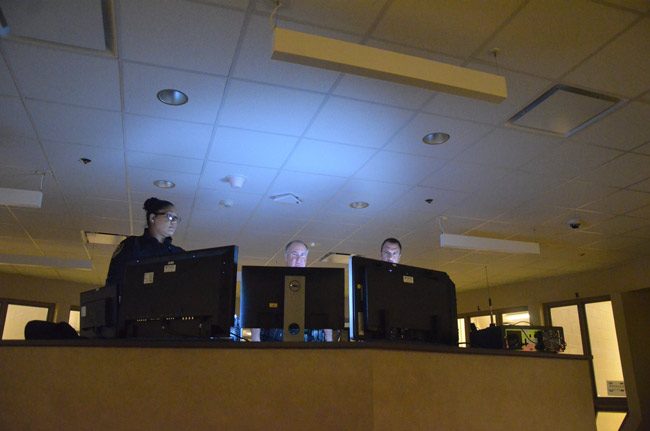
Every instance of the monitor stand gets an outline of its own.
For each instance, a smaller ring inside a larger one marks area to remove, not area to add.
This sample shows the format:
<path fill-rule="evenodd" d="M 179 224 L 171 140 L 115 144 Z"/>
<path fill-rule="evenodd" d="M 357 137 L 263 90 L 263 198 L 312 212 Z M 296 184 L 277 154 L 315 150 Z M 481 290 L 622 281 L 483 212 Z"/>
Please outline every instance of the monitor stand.
<path fill-rule="evenodd" d="M 284 300 L 283 341 L 290 342 L 304 342 L 305 298 L 305 276 L 285 276 L 284 281 Z"/>

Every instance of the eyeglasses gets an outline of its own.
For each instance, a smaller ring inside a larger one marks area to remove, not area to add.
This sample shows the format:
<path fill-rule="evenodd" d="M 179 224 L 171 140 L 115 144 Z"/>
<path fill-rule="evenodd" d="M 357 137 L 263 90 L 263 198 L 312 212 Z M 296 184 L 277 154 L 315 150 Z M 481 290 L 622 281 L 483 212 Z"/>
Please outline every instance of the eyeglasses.
<path fill-rule="evenodd" d="M 156 213 L 156 215 L 164 215 L 170 223 L 177 222 L 175 223 L 180 223 L 181 221 L 181 217 L 176 215 L 172 213 L 167 212 L 165 213 Z"/>

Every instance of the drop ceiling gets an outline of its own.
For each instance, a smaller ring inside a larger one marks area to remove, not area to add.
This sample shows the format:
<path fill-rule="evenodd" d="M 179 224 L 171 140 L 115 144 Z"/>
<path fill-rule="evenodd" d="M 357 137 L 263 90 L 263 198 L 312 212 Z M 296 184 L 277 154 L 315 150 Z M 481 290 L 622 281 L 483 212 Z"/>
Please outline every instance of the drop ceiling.
<path fill-rule="evenodd" d="M 113 246 L 84 243 L 81 231 L 139 235 L 144 227 L 143 201 L 152 195 L 173 201 L 183 218 L 173 242 L 187 249 L 238 244 L 241 264 L 281 265 L 283 244 L 296 237 L 312 244 L 309 265 L 328 253 L 354 253 L 376 258 L 383 238 L 397 236 L 404 244 L 403 263 L 447 271 L 461 291 L 485 286 L 485 266 L 492 285 L 610 267 L 650 253 L 650 8 L 647 1 L 493 1 L 489 9 L 479 0 L 461 2 L 402 0 L 290 0 L 276 12 L 279 26 L 505 75 L 510 97 L 498 104 L 271 60 L 271 14 L 275 2 L 264 0 L 153 0 L 56 2 L 73 7 L 74 13 L 53 9 L 52 2 L 7 0 L 0 3 L 13 32 L 0 42 L 0 187 L 38 189 L 40 180 L 33 172 L 46 172 L 42 209 L 0 207 L 0 254 L 91 261 L 93 270 L 0 264 L 0 271 L 103 285 Z M 507 120 L 558 83 L 622 99 L 620 108 L 567 138 L 508 127 Z M 441 249 L 438 236 L 442 232 L 541 243 L 541 255 L 533 256 Z M 187 105 L 175 107 L 158 103 L 155 93 L 164 88 L 177 88 L 190 96 Z M 452 135 L 445 145 L 423 145 L 422 136 L 435 130 Z M 298 205 L 271 201 L 270 196 L 292 192 L 304 201 Z M 244 187 L 235 189 L 222 179 L 229 175 L 245 175 Z M 165 191 L 152 186 L 156 179 L 174 180 L 176 187 Z M 369 202 L 366 209 L 349 208 L 352 201 Z M 569 229 L 568 220 L 581 219 L 581 229 Z M 48 25 L 38 21 L 44 14 L 52 20 Z M 496 61 L 489 51 L 500 48 Z M 231 208 L 218 204 L 230 199 Z"/>

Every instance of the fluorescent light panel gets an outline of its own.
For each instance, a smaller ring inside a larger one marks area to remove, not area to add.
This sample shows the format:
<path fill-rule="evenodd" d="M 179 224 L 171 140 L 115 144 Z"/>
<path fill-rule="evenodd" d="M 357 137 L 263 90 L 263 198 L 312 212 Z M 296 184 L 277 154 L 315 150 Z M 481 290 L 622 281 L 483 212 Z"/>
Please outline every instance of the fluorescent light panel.
<path fill-rule="evenodd" d="M 89 260 L 79 260 L 55 258 L 40 256 L 18 255 L 0 254 L 0 265 L 28 266 L 47 267 L 65 269 L 79 269 L 88 270 L 92 269 L 92 262 Z"/>
<path fill-rule="evenodd" d="M 444 248 L 453 248 L 466 249 L 480 251 L 488 251 L 518 254 L 540 254 L 540 248 L 539 243 L 528 242 L 507 240 L 488 238 L 472 236 L 449 234 L 444 233 L 440 235 L 440 246 Z"/>
<path fill-rule="evenodd" d="M 96 232 L 90 232 L 82 231 L 82 236 L 88 244 L 93 244 L 112 245 L 116 245 L 126 238 L 126 236 L 117 234 L 106 233 Z"/>
<path fill-rule="evenodd" d="M 43 195 L 42 191 L 29 190 L 6 188 L 0 188 L 0 205 L 3 205 L 17 207 L 41 208 Z"/>
<path fill-rule="evenodd" d="M 507 96 L 506 79 L 501 76 L 426 59 L 371 47 L 276 27 L 274 31 L 273 59 L 322 68 L 419 87 L 431 90 L 484 100 L 496 103 L 503 101 Z"/>

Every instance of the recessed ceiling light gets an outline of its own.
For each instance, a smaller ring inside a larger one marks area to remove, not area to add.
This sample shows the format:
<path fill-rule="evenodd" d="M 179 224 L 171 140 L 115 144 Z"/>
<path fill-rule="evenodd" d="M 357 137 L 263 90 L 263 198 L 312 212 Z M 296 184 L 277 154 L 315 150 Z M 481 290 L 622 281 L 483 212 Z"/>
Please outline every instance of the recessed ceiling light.
<path fill-rule="evenodd" d="M 442 144 L 448 141 L 450 137 L 450 135 L 446 133 L 440 132 L 435 132 L 425 135 L 422 139 L 422 140 L 425 144 L 432 145 L 437 145 Z"/>
<path fill-rule="evenodd" d="M 155 186 L 161 188 L 166 189 L 170 189 L 175 187 L 175 183 L 171 181 L 167 180 L 155 180 L 153 183 Z"/>
<path fill-rule="evenodd" d="M 362 201 L 360 201 L 350 202 L 349 206 L 354 209 L 363 209 L 368 207 L 369 205 L 369 203 Z"/>
<path fill-rule="evenodd" d="M 158 100 L 165 104 L 174 106 L 178 106 L 183 105 L 188 102 L 188 96 L 184 93 L 178 90 L 174 89 L 165 89 L 158 92 L 157 95 Z"/>

